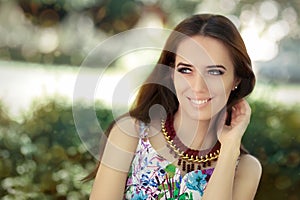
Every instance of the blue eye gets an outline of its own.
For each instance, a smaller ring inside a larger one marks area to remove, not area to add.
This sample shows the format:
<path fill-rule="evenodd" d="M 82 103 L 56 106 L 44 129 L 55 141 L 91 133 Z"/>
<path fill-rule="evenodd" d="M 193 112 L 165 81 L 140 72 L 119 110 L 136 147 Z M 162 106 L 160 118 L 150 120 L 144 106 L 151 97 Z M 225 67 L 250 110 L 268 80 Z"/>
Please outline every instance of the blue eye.
<path fill-rule="evenodd" d="M 192 72 L 192 70 L 191 69 L 186 67 L 181 67 L 183 68 L 178 68 L 177 71 L 183 74 L 188 74 Z"/>
<path fill-rule="evenodd" d="M 213 75 L 222 75 L 225 73 L 221 70 L 215 69 L 214 70 L 210 70 L 209 69 L 208 74 Z"/>

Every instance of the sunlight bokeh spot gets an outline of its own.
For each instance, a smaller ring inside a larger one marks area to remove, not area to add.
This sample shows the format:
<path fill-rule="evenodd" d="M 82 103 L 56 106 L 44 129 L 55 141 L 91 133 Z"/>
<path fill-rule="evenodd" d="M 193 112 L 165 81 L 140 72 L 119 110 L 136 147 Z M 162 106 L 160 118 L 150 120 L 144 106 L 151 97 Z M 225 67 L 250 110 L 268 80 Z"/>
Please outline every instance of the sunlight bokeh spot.
<path fill-rule="evenodd" d="M 43 30 L 42 30 L 40 34 L 39 46 L 39 50 L 43 53 L 49 53 L 53 51 L 58 47 L 59 41 L 57 33 L 55 29 L 51 28 L 47 28 Z"/>
<path fill-rule="evenodd" d="M 266 20 L 271 20 L 275 19 L 278 15 L 278 11 L 277 4 L 275 1 L 269 0 L 267 1 L 265 1 L 261 3 L 259 10 L 259 14 Z"/>

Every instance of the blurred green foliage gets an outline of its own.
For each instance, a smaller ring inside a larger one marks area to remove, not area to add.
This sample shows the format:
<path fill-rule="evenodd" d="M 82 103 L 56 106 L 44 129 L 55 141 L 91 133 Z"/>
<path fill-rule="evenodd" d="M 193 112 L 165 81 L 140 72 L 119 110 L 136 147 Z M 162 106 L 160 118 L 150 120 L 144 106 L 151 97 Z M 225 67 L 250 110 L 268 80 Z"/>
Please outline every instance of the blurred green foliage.
<path fill-rule="evenodd" d="M 6 113 L 2 105 L 0 108 L 0 120 L 1 125 L 0 132 L 0 179 L 1 181 L 0 196 L 4 199 L 87 199 L 90 190 L 91 183 L 84 183 L 80 180 L 89 173 L 95 167 L 96 162 L 81 142 L 75 128 L 72 111 L 72 107 L 53 99 L 46 102 L 40 103 L 32 107 L 32 111 L 24 116 L 23 122 L 18 123 L 9 118 Z M 97 113 L 103 117 L 107 116 L 111 116 L 110 111 L 106 109 L 98 109 Z M 82 105 L 78 105 L 83 111 L 87 108 Z"/>
<path fill-rule="evenodd" d="M 117 0 L 84 0 L 86 1 L 78 0 L 62 0 L 58 1 L 54 0 L 15 0 L 20 6 L 27 17 L 35 24 L 39 26 L 46 27 L 52 26 L 59 23 L 69 14 L 73 12 L 81 12 L 89 16 L 93 19 L 95 26 L 107 32 L 117 32 L 124 31 L 132 27 L 137 21 L 140 16 L 142 2 L 138 3 L 137 1 L 133 0 L 125 0 L 121 1 Z"/>
<path fill-rule="evenodd" d="M 32 112 L 24 114 L 23 122 L 17 122 L 8 117 L 6 107 L 0 103 L 0 196 L 4 199 L 87 199 L 90 191 L 92 182 L 85 183 L 80 180 L 95 167 L 96 161 L 86 149 L 81 142 L 75 127 L 72 112 L 72 106 L 68 103 L 52 99 L 42 103 L 36 102 L 32 108 Z M 274 199 L 282 199 L 295 200 L 300 199 L 300 195 L 298 191 L 300 187 L 300 152 L 300 137 L 299 133 L 300 127 L 299 119 L 300 113 L 299 106 L 288 107 L 279 105 L 271 105 L 265 102 L 251 100 L 252 113 L 251 123 L 243 140 L 247 149 L 260 160 L 263 166 L 263 174 L 256 200 Z M 96 113 L 102 127 L 106 128 L 113 118 L 110 110 L 104 108 L 97 104 Z M 90 109 L 90 107 L 78 104 L 82 111 Z M 96 130 L 91 127 L 90 132 Z M 83 121 L 86 115 L 82 114 Z"/>
<path fill-rule="evenodd" d="M 251 122 L 244 138 L 243 137 L 243 142 L 250 151 L 253 154 L 260 160 L 263 166 L 263 175 L 256 199 L 258 200 L 273 199 L 285 199 L 296 200 L 300 199 L 300 195 L 299 191 L 300 185 L 300 137 L 299 133 L 300 127 L 300 109 L 299 105 L 288 107 L 278 104 L 273 105 L 266 102 L 255 101 L 251 103 L 252 111 L 252 115 Z"/>

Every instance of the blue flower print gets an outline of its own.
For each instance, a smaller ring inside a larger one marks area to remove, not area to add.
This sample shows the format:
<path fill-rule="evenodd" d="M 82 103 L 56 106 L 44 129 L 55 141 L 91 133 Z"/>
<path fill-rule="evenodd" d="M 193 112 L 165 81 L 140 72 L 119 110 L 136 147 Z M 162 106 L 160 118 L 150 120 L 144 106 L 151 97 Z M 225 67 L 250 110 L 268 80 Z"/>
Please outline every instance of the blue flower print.
<path fill-rule="evenodd" d="M 153 178 L 149 181 L 151 182 L 149 183 L 151 187 L 157 187 L 158 185 L 157 181 L 155 181 L 157 180 Z"/>
<path fill-rule="evenodd" d="M 135 200 L 146 200 L 147 199 L 147 195 L 143 192 L 145 191 L 143 191 L 142 190 L 138 192 L 133 194 L 132 198 L 130 199 Z"/>
<path fill-rule="evenodd" d="M 202 174 L 202 171 L 200 170 L 192 172 L 189 174 L 188 175 L 188 180 L 186 185 L 188 189 L 197 191 L 199 192 L 201 196 L 203 196 L 203 192 L 205 187 L 207 183 L 206 179 L 205 179 L 207 175 L 206 174 Z"/>
<path fill-rule="evenodd" d="M 150 181 L 148 175 L 142 174 L 141 180 L 141 184 L 144 186 L 147 186 L 148 185 Z"/>
<path fill-rule="evenodd" d="M 166 171 L 162 168 L 158 170 L 158 175 L 162 177 L 165 176 Z"/>

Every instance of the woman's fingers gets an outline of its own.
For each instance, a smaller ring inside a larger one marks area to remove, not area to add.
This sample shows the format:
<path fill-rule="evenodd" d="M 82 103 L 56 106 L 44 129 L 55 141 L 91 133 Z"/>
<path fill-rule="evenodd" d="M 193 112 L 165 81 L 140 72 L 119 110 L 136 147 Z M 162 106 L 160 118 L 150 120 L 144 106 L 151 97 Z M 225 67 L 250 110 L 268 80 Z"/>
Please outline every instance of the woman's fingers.
<path fill-rule="evenodd" d="M 230 140 L 230 141 L 234 140 L 238 140 L 240 141 L 250 121 L 251 109 L 247 101 L 243 99 L 242 100 L 232 107 L 231 123 L 230 126 L 223 125 L 225 126 L 222 129 L 221 133 L 218 138 L 224 142 L 226 141 L 224 140 Z"/>

